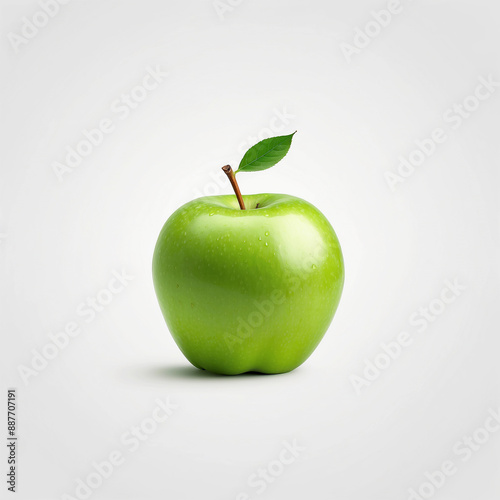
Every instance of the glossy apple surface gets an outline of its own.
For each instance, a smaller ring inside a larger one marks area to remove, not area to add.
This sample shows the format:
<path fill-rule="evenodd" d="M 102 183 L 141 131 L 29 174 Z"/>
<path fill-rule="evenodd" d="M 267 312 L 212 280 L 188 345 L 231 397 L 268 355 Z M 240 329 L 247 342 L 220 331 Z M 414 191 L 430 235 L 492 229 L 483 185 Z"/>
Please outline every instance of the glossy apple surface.
<path fill-rule="evenodd" d="M 333 228 L 321 212 L 308 202 L 292 196 L 279 194 L 244 195 L 246 210 L 240 210 L 235 195 L 225 195 L 200 198 L 183 205 L 167 220 L 158 238 L 153 259 L 153 280 L 160 307 L 173 338 L 188 360 L 196 367 L 223 374 L 236 374 L 252 371 L 267 373 L 281 373 L 293 370 L 305 361 L 315 349 L 329 327 L 339 302 L 344 282 L 344 267 L 341 249 Z"/>

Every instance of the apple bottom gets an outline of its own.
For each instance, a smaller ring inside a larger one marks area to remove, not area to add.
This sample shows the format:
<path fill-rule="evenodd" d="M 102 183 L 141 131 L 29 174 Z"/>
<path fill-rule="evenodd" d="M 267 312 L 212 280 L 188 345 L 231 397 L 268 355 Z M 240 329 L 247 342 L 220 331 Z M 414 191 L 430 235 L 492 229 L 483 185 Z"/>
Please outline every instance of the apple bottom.
<path fill-rule="evenodd" d="M 186 304 L 185 309 L 197 309 L 202 319 L 197 322 L 193 316 L 187 329 L 183 330 L 183 322 L 166 321 L 176 343 L 189 361 L 198 368 L 224 374 L 238 374 L 251 371 L 272 374 L 288 372 L 302 364 L 315 349 L 329 327 L 335 311 L 333 294 L 329 297 L 325 294 L 321 301 L 315 302 L 306 299 L 310 296 L 307 285 L 291 275 L 283 288 L 272 290 L 269 294 L 263 295 L 240 307 L 237 315 L 229 314 L 225 306 L 227 302 L 225 293 L 220 295 L 221 308 L 214 308 L 199 301 L 196 306 Z"/>

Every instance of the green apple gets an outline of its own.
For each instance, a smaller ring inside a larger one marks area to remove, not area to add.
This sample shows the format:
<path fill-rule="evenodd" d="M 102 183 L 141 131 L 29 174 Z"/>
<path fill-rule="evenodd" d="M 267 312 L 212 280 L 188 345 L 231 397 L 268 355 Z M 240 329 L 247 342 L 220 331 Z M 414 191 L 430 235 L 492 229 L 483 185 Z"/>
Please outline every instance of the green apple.
<path fill-rule="evenodd" d="M 344 282 L 344 269 L 342 252 L 334 230 L 323 214 L 311 204 L 299 198 L 282 194 L 261 194 L 242 196 L 235 178 L 237 172 L 264 170 L 274 165 L 287 154 L 294 134 L 263 140 L 248 150 L 235 173 L 228 164 L 223 168 L 236 194 L 200 198 L 183 205 L 167 220 L 158 238 L 153 257 L 153 281 L 160 306 L 169 329 L 179 348 L 194 366 L 220 374 L 238 374 L 246 372 L 281 373 L 293 370 L 305 361 L 315 349 L 329 327 L 339 302 Z"/>
<path fill-rule="evenodd" d="M 247 210 L 240 210 L 235 196 L 227 195 L 199 198 L 181 207 L 168 219 L 161 232 L 154 252 L 153 267 L 154 285 L 162 312 L 173 338 L 188 360 L 196 367 L 223 374 L 237 374 L 245 372 L 280 373 L 292 370 L 304 362 L 314 350 L 328 329 L 340 299 L 344 278 L 344 270 L 342 252 L 334 230 L 320 211 L 302 199 L 282 194 L 260 194 L 243 197 Z"/>

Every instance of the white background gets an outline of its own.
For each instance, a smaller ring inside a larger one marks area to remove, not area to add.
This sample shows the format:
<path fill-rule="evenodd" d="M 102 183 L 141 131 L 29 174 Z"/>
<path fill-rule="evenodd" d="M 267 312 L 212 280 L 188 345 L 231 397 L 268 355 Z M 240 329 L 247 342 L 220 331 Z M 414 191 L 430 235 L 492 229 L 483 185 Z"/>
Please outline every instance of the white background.
<path fill-rule="evenodd" d="M 495 1 L 473 0 L 401 2 L 402 9 L 349 62 L 341 49 L 388 3 L 381 1 L 346 1 L 244 0 L 219 16 L 211 1 L 109 0 L 75 0 L 65 6 L 16 51 L 11 39 L 41 8 L 35 1 L 1 1 L 2 141 L 0 220 L 2 386 L 18 388 L 19 477 L 17 499 L 46 500 L 74 494 L 77 477 L 83 479 L 114 450 L 122 451 L 127 460 L 91 495 L 96 499 L 236 500 L 238 493 L 264 499 L 406 500 L 444 460 L 454 461 L 458 470 L 431 496 L 437 500 L 495 500 L 500 494 L 500 432 L 490 436 L 466 463 L 452 450 L 456 442 L 477 430 L 500 403 L 498 356 L 498 182 L 500 87 L 454 130 L 442 117 L 449 108 L 473 94 L 481 76 L 500 81 L 500 9 Z M 217 377 L 193 369 L 174 344 L 156 302 L 150 271 L 154 244 L 163 223 L 177 207 L 203 193 L 231 193 L 229 185 L 217 185 L 223 164 L 237 165 L 252 136 L 265 137 L 271 124 L 274 136 L 298 130 L 288 157 L 273 170 L 239 177 L 243 193 L 282 192 L 306 198 L 326 214 L 341 240 L 346 266 L 346 284 L 338 312 L 322 343 L 304 366 L 286 375 Z M 18 370 L 49 342 L 49 333 L 59 332 L 72 320 L 80 324 L 82 333 L 24 385 Z M 52 167 L 104 118 L 111 118 L 116 129 L 60 182 Z M 447 140 L 392 191 L 384 173 L 397 170 L 399 155 L 406 156 L 438 126 L 446 132 Z M 411 333 L 414 342 L 372 382 L 357 392 L 351 382 L 381 351 L 380 344 L 395 339 L 402 330 Z M 179 407 L 133 454 L 120 443 L 121 434 L 151 415 L 157 398 L 168 398 Z M 135 279 L 89 324 L 76 312 L 80 303 L 104 290 L 114 271 L 124 270 Z M 446 279 L 459 281 L 466 289 L 420 334 L 408 317 L 439 297 Z M 159 65 L 168 74 L 124 120 L 111 104 L 140 83 L 148 68 Z M 267 468 L 293 439 L 304 449 L 261 494 L 246 481 L 260 468 Z"/>

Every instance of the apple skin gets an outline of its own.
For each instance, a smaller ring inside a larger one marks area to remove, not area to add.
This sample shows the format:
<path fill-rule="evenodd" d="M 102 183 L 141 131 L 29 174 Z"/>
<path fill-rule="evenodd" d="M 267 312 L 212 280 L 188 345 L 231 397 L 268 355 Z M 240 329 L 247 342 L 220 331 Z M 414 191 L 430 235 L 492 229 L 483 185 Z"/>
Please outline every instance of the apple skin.
<path fill-rule="evenodd" d="M 338 305 L 344 282 L 344 268 L 342 252 L 334 230 L 323 214 L 311 204 L 299 198 L 282 194 L 258 194 L 243 196 L 247 210 L 240 210 L 235 195 L 212 196 L 196 199 L 180 207 L 166 222 L 158 238 L 153 259 L 153 280 L 160 307 L 173 338 L 187 359 L 196 367 L 220 374 L 233 375 L 251 371 L 271 374 L 291 371 L 303 363 L 312 353 L 328 329 Z"/>

